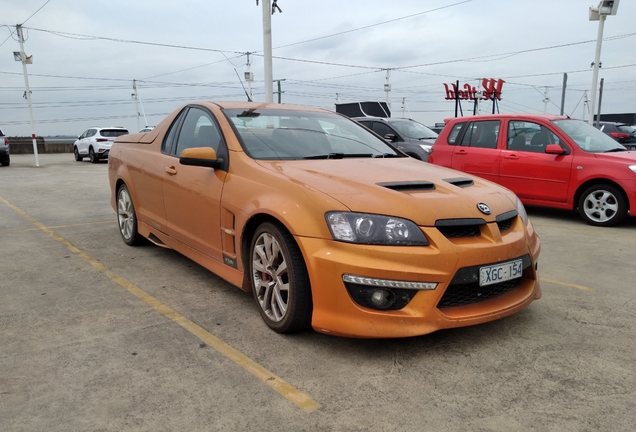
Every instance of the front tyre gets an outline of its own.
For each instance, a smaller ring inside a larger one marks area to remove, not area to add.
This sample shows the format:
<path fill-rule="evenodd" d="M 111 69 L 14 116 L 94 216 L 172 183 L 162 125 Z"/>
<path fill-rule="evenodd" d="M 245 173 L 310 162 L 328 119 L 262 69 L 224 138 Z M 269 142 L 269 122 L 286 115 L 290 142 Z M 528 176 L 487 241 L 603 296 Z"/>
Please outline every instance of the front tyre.
<path fill-rule="evenodd" d="M 581 216 L 586 222 L 592 225 L 605 227 L 609 226 L 613 226 L 621 222 L 627 215 L 627 203 L 621 190 L 614 186 L 609 184 L 598 184 L 590 187 L 585 190 L 580 197 L 578 209 Z"/>
<path fill-rule="evenodd" d="M 270 328 L 279 333 L 291 333 L 301 331 L 310 327 L 312 311 L 312 305 L 311 292 L 308 275 L 302 254 L 292 235 L 281 225 L 277 223 L 266 222 L 259 226 L 253 236 L 250 249 L 250 264 L 249 268 L 252 290 L 262 318 Z"/>
<path fill-rule="evenodd" d="M 95 163 L 94 164 L 99 162 L 99 157 L 94 151 L 93 147 L 90 147 L 89 150 L 89 158 L 91 163 Z"/>
<path fill-rule="evenodd" d="M 83 162 L 83 156 L 81 156 L 78 150 L 77 146 L 74 146 L 74 155 L 75 161 L 81 162 L 82 160 Z"/>
<path fill-rule="evenodd" d="M 118 224 L 120 233 L 124 242 L 130 246 L 135 246 L 141 244 L 143 240 L 142 236 L 138 233 L 136 213 L 129 191 L 125 185 L 121 185 L 117 194 L 117 202 Z"/>

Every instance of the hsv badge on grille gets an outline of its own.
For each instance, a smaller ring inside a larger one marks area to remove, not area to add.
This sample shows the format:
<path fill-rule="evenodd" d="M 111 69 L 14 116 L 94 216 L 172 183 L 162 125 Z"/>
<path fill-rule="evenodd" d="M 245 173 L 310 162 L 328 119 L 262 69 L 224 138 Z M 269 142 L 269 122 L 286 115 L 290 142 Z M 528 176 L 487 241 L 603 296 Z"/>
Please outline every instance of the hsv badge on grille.
<path fill-rule="evenodd" d="M 491 210 L 489 206 L 484 203 L 478 203 L 477 206 L 479 210 L 483 213 L 487 215 L 491 214 Z"/>

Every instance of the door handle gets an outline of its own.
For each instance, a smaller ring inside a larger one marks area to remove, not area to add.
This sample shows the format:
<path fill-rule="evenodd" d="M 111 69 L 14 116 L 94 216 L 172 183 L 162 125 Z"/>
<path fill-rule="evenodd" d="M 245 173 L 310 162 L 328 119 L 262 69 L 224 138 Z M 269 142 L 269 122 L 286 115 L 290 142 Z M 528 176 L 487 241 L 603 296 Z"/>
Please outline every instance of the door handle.
<path fill-rule="evenodd" d="M 177 171 L 174 166 L 170 166 L 172 167 L 166 167 L 164 171 L 170 175 L 176 175 L 177 173 Z"/>
<path fill-rule="evenodd" d="M 520 158 L 515 154 L 512 154 L 504 156 L 504 159 L 518 160 Z"/>
<path fill-rule="evenodd" d="M 460 149 L 462 150 L 459 150 L 455 153 L 457 154 L 464 155 L 468 153 L 466 150 Z"/>

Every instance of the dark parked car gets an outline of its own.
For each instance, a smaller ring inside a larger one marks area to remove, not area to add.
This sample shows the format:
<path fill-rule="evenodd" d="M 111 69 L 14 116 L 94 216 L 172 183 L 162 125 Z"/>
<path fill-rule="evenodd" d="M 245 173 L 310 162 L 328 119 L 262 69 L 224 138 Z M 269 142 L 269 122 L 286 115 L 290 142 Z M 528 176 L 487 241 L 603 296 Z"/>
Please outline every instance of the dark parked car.
<path fill-rule="evenodd" d="M 390 142 L 400 150 L 410 156 L 424 161 L 428 161 L 428 156 L 435 141 L 439 135 L 415 120 L 403 118 L 358 117 L 353 117 L 354 120 L 367 127 Z"/>
<path fill-rule="evenodd" d="M 625 123 L 611 122 L 606 122 L 600 121 L 598 127 L 601 131 L 608 135 L 630 150 L 636 150 L 636 128 Z"/>
<path fill-rule="evenodd" d="M 9 142 L 1 129 L 0 130 L 0 164 L 3 166 L 10 166 L 9 146 Z"/>

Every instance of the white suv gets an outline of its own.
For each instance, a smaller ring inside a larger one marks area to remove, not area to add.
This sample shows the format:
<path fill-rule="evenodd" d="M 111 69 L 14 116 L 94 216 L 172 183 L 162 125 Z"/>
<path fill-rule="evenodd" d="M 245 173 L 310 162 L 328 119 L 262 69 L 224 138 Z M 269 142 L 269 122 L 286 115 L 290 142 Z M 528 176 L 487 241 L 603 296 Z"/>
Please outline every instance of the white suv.
<path fill-rule="evenodd" d="M 87 155 L 92 163 L 96 163 L 101 159 L 107 158 L 112 145 L 116 137 L 130 133 L 127 129 L 120 127 L 109 127 L 105 128 L 93 127 L 87 130 L 75 141 L 73 149 L 76 161 L 82 161 Z"/>
<path fill-rule="evenodd" d="M 4 134 L 0 128 L 0 164 L 3 166 L 9 166 L 10 164 L 9 147 L 9 143 L 8 139 Z"/>

